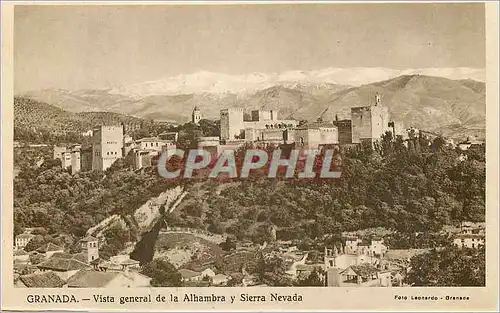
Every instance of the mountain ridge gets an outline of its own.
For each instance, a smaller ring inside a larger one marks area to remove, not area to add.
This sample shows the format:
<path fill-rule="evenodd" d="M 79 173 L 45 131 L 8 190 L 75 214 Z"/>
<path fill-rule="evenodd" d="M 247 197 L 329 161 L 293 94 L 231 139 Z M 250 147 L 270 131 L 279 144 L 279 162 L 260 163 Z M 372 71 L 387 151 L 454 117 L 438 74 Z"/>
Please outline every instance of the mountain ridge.
<path fill-rule="evenodd" d="M 349 119 L 351 107 L 368 105 L 372 103 L 376 93 L 381 94 L 382 100 L 396 120 L 402 121 L 407 127 L 412 126 L 429 130 L 438 129 L 445 130 L 449 125 L 452 130 L 461 130 L 459 135 L 466 135 L 469 129 L 476 136 L 484 137 L 485 121 L 485 83 L 469 79 L 451 80 L 446 78 L 416 74 L 410 74 L 359 86 L 351 86 L 322 83 L 307 84 L 298 82 L 278 84 L 254 92 L 228 93 L 199 93 L 168 95 L 147 95 L 142 98 L 116 94 L 110 94 L 108 90 L 82 90 L 74 92 L 54 90 L 53 94 L 47 90 L 41 93 L 33 93 L 26 95 L 33 99 L 49 103 L 71 112 L 91 111 L 109 111 L 143 118 L 178 122 L 182 123 L 190 120 L 192 108 L 197 105 L 201 110 L 204 118 L 218 119 L 220 109 L 231 107 L 239 107 L 247 109 L 278 109 L 282 118 L 289 118 L 313 120 L 320 118 L 331 121 L 337 116 Z M 453 135 L 453 131 L 447 132 Z"/>

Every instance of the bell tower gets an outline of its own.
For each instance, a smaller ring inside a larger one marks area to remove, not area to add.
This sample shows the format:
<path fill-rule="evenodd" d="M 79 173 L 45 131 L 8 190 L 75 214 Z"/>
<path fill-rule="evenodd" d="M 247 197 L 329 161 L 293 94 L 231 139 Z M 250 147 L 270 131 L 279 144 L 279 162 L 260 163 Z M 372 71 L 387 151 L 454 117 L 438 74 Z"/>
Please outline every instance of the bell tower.
<path fill-rule="evenodd" d="M 95 260 L 99 258 L 99 248 L 98 239 L 94 237 L 90 236 L 86 236 L 86 237 L 80 240 L 82 251 L 86 254 L 87 258 L 87 263 L 90 263 Z"/>
<path fill-rule="evenodd" d="M 381 105 L 381 98 L 379 93 L 377 93 L 375 97 L 375 105 Z"/>
<path fill-rule="evenodd" d="M 198 124 L 202 117 L 201 112 L 197 106 L 195 106 L 192 113 L 192 123 Z"/>

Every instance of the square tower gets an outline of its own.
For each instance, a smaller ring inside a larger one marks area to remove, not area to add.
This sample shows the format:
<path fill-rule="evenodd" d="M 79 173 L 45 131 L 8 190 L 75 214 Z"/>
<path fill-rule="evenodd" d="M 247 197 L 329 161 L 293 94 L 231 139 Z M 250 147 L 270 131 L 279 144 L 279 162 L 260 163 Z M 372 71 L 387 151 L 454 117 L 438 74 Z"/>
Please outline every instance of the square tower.
<path fill-rule="evenodd" d="M 233 140 L 237 139 L 245 128 L 244 121 L 244 114 L 243 109 L 239 108 L 231 108 L 227 109 L 220 110 L 220 118 L 221 140 Z"/>
<path fill-rule="evenodd" d="M 352 143 L 370 142 L 373 143 L 374 141 L 381 140 L 383 134 L 389 130 L 389 117 L 388 108 L 381 104 L 379 95 L 377 95 L 375 105 L 351 108 L 352 134 Z"/>
<path fill-rule="evenodd" d="M 104 171 L 110 167 L 116 160 L 122 157 L 123 139 L 123 126 L 98 126 L 93 129 L 92 148 L 93 152 L 92 167 L 93 170 Z"/>
<path fill-rule="evenodd" d="M 99 258 L 99 253 L 98 249 L 99 249 L 98 239 L 94 237 L 90 236 L 86 236 L 80 240 L 81 247 L 83 252 L 86 254 L 87 258 L 87 263 L 89 263 Z"/>

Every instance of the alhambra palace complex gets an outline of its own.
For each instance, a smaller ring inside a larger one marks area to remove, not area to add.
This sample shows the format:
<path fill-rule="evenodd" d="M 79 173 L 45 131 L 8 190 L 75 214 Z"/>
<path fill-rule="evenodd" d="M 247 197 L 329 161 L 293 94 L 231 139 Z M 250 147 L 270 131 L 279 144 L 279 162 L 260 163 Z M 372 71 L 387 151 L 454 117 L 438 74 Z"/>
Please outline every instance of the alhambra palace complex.
<path fill-rule="evenodd" d="M 406 131 L 400 123 L 391 120 L 387 108 L 382 104 L 380 95 L 376 94 L 373 104 L 367 106 L 351 108 L 351 119 L 336 120 L 329 122 L 319 120 L 315 122 L 302 124 L 295 120 L 281 120 L 277 111 L 254 110 L 247 116 L 242 108 L 228 108 L 220 111 L 220 136 L 214 137 L 198 137 L 198 148 L 208 149 L 219 154 L 226 150 L 234 150 L 249 142 L 261 146 L 266 145 L 285 146 L 297 148 L 320 149 L 327 146 L 352 146 L 369 144 L 373 145 L 380 141 L 383 135 L 388 131 L 407 139 L 417 134 L 417 130 L 412 128 Z M 82 149 L 81 145 L 74 145 L 70 147 L 54 147 L 54 158 L 61 159 L 63 167 L 67 168 L 71 167 L 72 173 L 91 170 L 103 171 L 110 167 L 117 159 L 128 156 L 132 153 L 130 160 L 135 169 L 151 166 L 156 158 L 167 149 L 175 149 L 178 136 L 176 132 L 165 132 L 156 137 L 148 137 L 133 141 L 131 137 L 125 134 L 125 126 L 97 126 L 92 131 L 92 148 Z M 198 124 L 202 118 L 202 113 L 196 106 L 192 113 L 192 123 Z"/>

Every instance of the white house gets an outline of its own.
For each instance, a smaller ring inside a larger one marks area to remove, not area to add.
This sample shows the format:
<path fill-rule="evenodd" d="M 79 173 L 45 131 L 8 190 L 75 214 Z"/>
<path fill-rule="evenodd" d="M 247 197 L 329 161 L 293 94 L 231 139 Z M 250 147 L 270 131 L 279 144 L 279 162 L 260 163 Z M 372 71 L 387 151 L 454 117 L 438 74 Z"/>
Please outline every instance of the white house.
<path fill-rule="evenodd" d="M 455 237 L 453 242 L 456 247 L 460 248 L 464 247 L 471 248 L 478 248 L 482 245 L 484 245 L 485 237 L 484 235 L 480 234 L 475 234 L 467 233 L 465 234 L 459 234 Z"/>
<path fill-rule="evenodd" d="M 36 236 L 31 234 L 25 233 L 24 233 L 17 236 L 16 235 L 15 242 L 15 248 L 18 249 L 22 249 Z"/>

